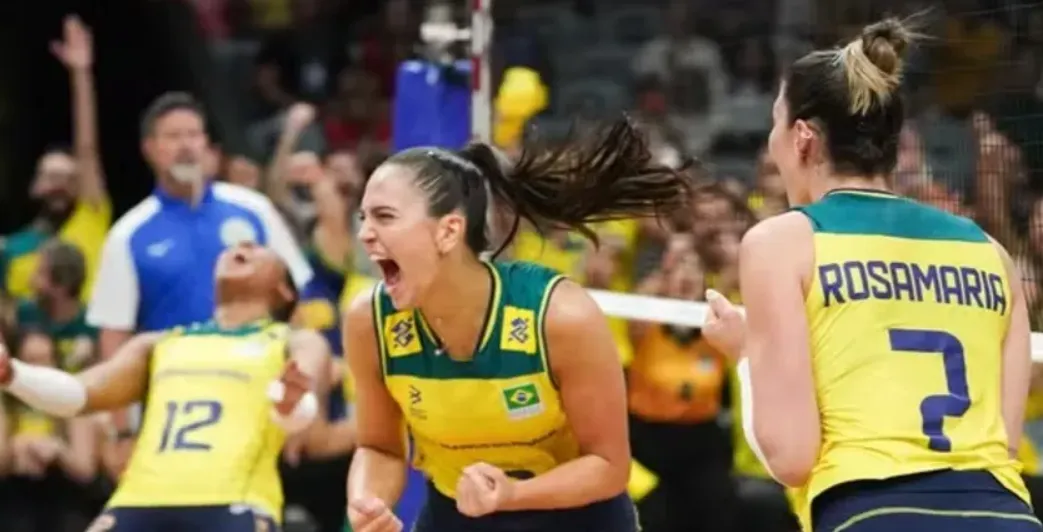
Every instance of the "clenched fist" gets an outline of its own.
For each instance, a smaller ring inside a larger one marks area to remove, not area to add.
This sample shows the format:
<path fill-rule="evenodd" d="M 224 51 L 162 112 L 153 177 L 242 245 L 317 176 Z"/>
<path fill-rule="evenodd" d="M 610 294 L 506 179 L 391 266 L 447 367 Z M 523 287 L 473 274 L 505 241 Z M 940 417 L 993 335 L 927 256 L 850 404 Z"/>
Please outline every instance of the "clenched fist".
<path fill-rule="evenodd" d="M 706 299 L 709 306 L 709 311 L 705 323 L 702 328 L 703 336 L 717 349 L 734 361 L 739 360 L 745 342 L 747 327 L 745 318 L 740 309 L 728 301 L 726 297 L 715 290 L 706 290 Z"/>

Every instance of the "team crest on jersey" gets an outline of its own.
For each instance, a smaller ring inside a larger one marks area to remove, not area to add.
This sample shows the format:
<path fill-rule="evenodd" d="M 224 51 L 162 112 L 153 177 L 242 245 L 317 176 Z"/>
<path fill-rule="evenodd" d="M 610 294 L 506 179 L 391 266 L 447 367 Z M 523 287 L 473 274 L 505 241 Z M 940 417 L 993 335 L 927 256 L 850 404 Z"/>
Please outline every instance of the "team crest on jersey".
<path fill-rule="evenodd" d="M 226 247 L 234 246 L 243 242 L 257 242 L 257 233 L 252 224 L 246 219 L 239 217 L 231 217 L 224 221 L 219 228 L 219 235 L 222 242 Z"/>
<path fill-rule="evenodd" d="M 418 334 L 415 317 L 413 311 L 401 311 L 388 316 L 384 323 L 384 336 L 389 358 L 413 355 L 420 353 L 422 348 Z"/>
<path fill-rule="evenodd" d="M 525 383 L 503 388 L 502 395 L 508 416 L 512 419 L 518 420 L 535 416 L 543 412 L 544 408 L 540 395 L 538 387 L 533 383 Z"/>
<path fill-rule="evenodd" d="M 535 326 L 535 314 L 532 310 L 510 306 L 504 306 L 500 344 L 501 350 L 521 352 L 528 354 L 537 354 L 537 342 Z"/>
<path fill-rule="evenodd" d="M 93 521 L 86 532 L 107 532 L 113 529 L 116 524 L 116 518 L 110 514 L 102 514 Z"/>

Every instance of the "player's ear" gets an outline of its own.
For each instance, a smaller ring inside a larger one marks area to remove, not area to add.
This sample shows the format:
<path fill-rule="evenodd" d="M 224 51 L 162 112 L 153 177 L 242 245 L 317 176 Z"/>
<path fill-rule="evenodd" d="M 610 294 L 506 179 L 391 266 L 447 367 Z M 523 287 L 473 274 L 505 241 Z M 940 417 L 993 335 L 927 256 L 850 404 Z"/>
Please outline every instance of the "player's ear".
<path fill-rule="evenodd" d="M 444 255 L 460 243 L 465 238 L 466 224 L 465 218 L 459 212 L 452 212 L 438 219 L 435 236 L 435 240 L 436 248 L 440 255 Z"/>

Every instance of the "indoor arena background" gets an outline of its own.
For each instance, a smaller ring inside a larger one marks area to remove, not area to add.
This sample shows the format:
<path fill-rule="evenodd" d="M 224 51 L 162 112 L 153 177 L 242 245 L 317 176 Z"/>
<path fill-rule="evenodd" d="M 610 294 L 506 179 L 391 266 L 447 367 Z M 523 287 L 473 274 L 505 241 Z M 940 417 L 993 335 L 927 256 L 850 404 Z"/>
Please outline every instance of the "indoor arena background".
<path fill-rule="evenodd" d="M 593 288 L 699 301 L 706 285 L 738 298 L 738 241 L 749 226 L 788 207 L 775 167 L 763 154 L 780 67 L 814 47 L 843 41 L 883 14 L 919 14 L 926 40 L 911 53 L 906 70 L 909 121 L 900 141 L 896 188 L 903 194 L 973 218 L 1010 250 L 1021 270 L 1037 330 L 1043 330 L 1041 290 L 1043 249 L 1043 2 L 1008 0 L 494 0 L 495 31 L 490 51 L 495 141 L 510 153 L 526 135 L 553 142 L 578 121 L 587 123 L 627 112 L 647 129 L 655 155 L 669 165 L 694 156 L 705 164 L 692 178 L 712 184 L 696 197 L 689 217 L 666 224 L 631 221 L 601 225 L 602 245 L 596 251 L 574 235 L 522 233 L 508 255 L 545 262 Z M 410 120 L 408 94 L 395 95 L 399 64 L 408 59 L 446 61 L 469 58 L 466 44 L 435 50 L 419 36 L 445 35 L 450 21 L 467 28 L 472 15 L 463 0 L 444 6 L 409 0 L 72 0 L 10 3 L 0 8 L 0 219 L 6 237 L 1 255 L 5 336 L 13 352 L 27 360 L 69 366 L 91 363 L 92 332 L 86 327 L 71 339 L 42 336 L 23 310 L 39 293 L 18 294 L 8 288 L 25 236 L 46 202 L 29 195 L 42 156 L 63 145 L 99 151 L 114 219 L 151 192 L 155 178 L 140 154 L 139 116 L 152 99 L 169 90 L 191 91 L 206 107 L 214 149 L 214 178 L 258 188 L 273 195 L 307 249 L 316 214 L 310 200 L 322 191 L 339 190 L 349 209 L 358 198 L 363 177 L 394 147 L 395 127 Z M 632 438 L 636 462 L 632 487 L 648 531 L 791 532 L 785 498 L 733 432 L 731 373 L 693 329 L 663 326 L 663 335 L 618 320 L 614 325 L 623 364 L 628 367 Z M 82 432 L 7 400 L 0 421 L 0 529 L 6 532 L 80 532 L 104 502 L 109 486 L 106 418 L 91 419 L 94 432 Z M 287 530 L 333 532 L 343 511 L 343 480 L 348 457 L 342 455 L 287 464 Z M 93 31 L 97 137 L 76 139 L 69 70 L 52 54 L 48 42 L 62 38 L 64 16 L 76 14 Z M 325 328 L 332 322 L 341 293 L 302 304 L 298 324 Z M 1027 434 L 1043 446 L 1043 394 L 1043 387 L 1030 403 Z M 358 255 L 346 268 L 345 290 L 364 285 L 370 267 Z M 1031 486 L 1037 484 L 1036 446 L 1027 440 L 1022 450 Z M 50 448 L 48 469 L 26 467 L 24 453 Z M 76 265 L 72 259 L 40 273 L 57 277 Z M 82 451 L 71 468 L 62 455 Z M 451 82 L 469 91 L 466 75 Z"/>

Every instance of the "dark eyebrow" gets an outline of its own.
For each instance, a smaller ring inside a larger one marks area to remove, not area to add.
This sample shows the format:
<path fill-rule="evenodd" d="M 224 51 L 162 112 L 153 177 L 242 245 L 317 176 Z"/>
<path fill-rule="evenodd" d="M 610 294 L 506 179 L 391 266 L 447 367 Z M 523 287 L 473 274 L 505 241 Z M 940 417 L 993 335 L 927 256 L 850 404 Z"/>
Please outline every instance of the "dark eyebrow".
<path fill-rule="evenodd" d="M 392 213 L 398 212 L 396 211 L 398 210 L 391 206 L 383 204 L 378 204 L 370 207 L 361 209 L 364 211 L 379 213 L 379 212 Z"/>

